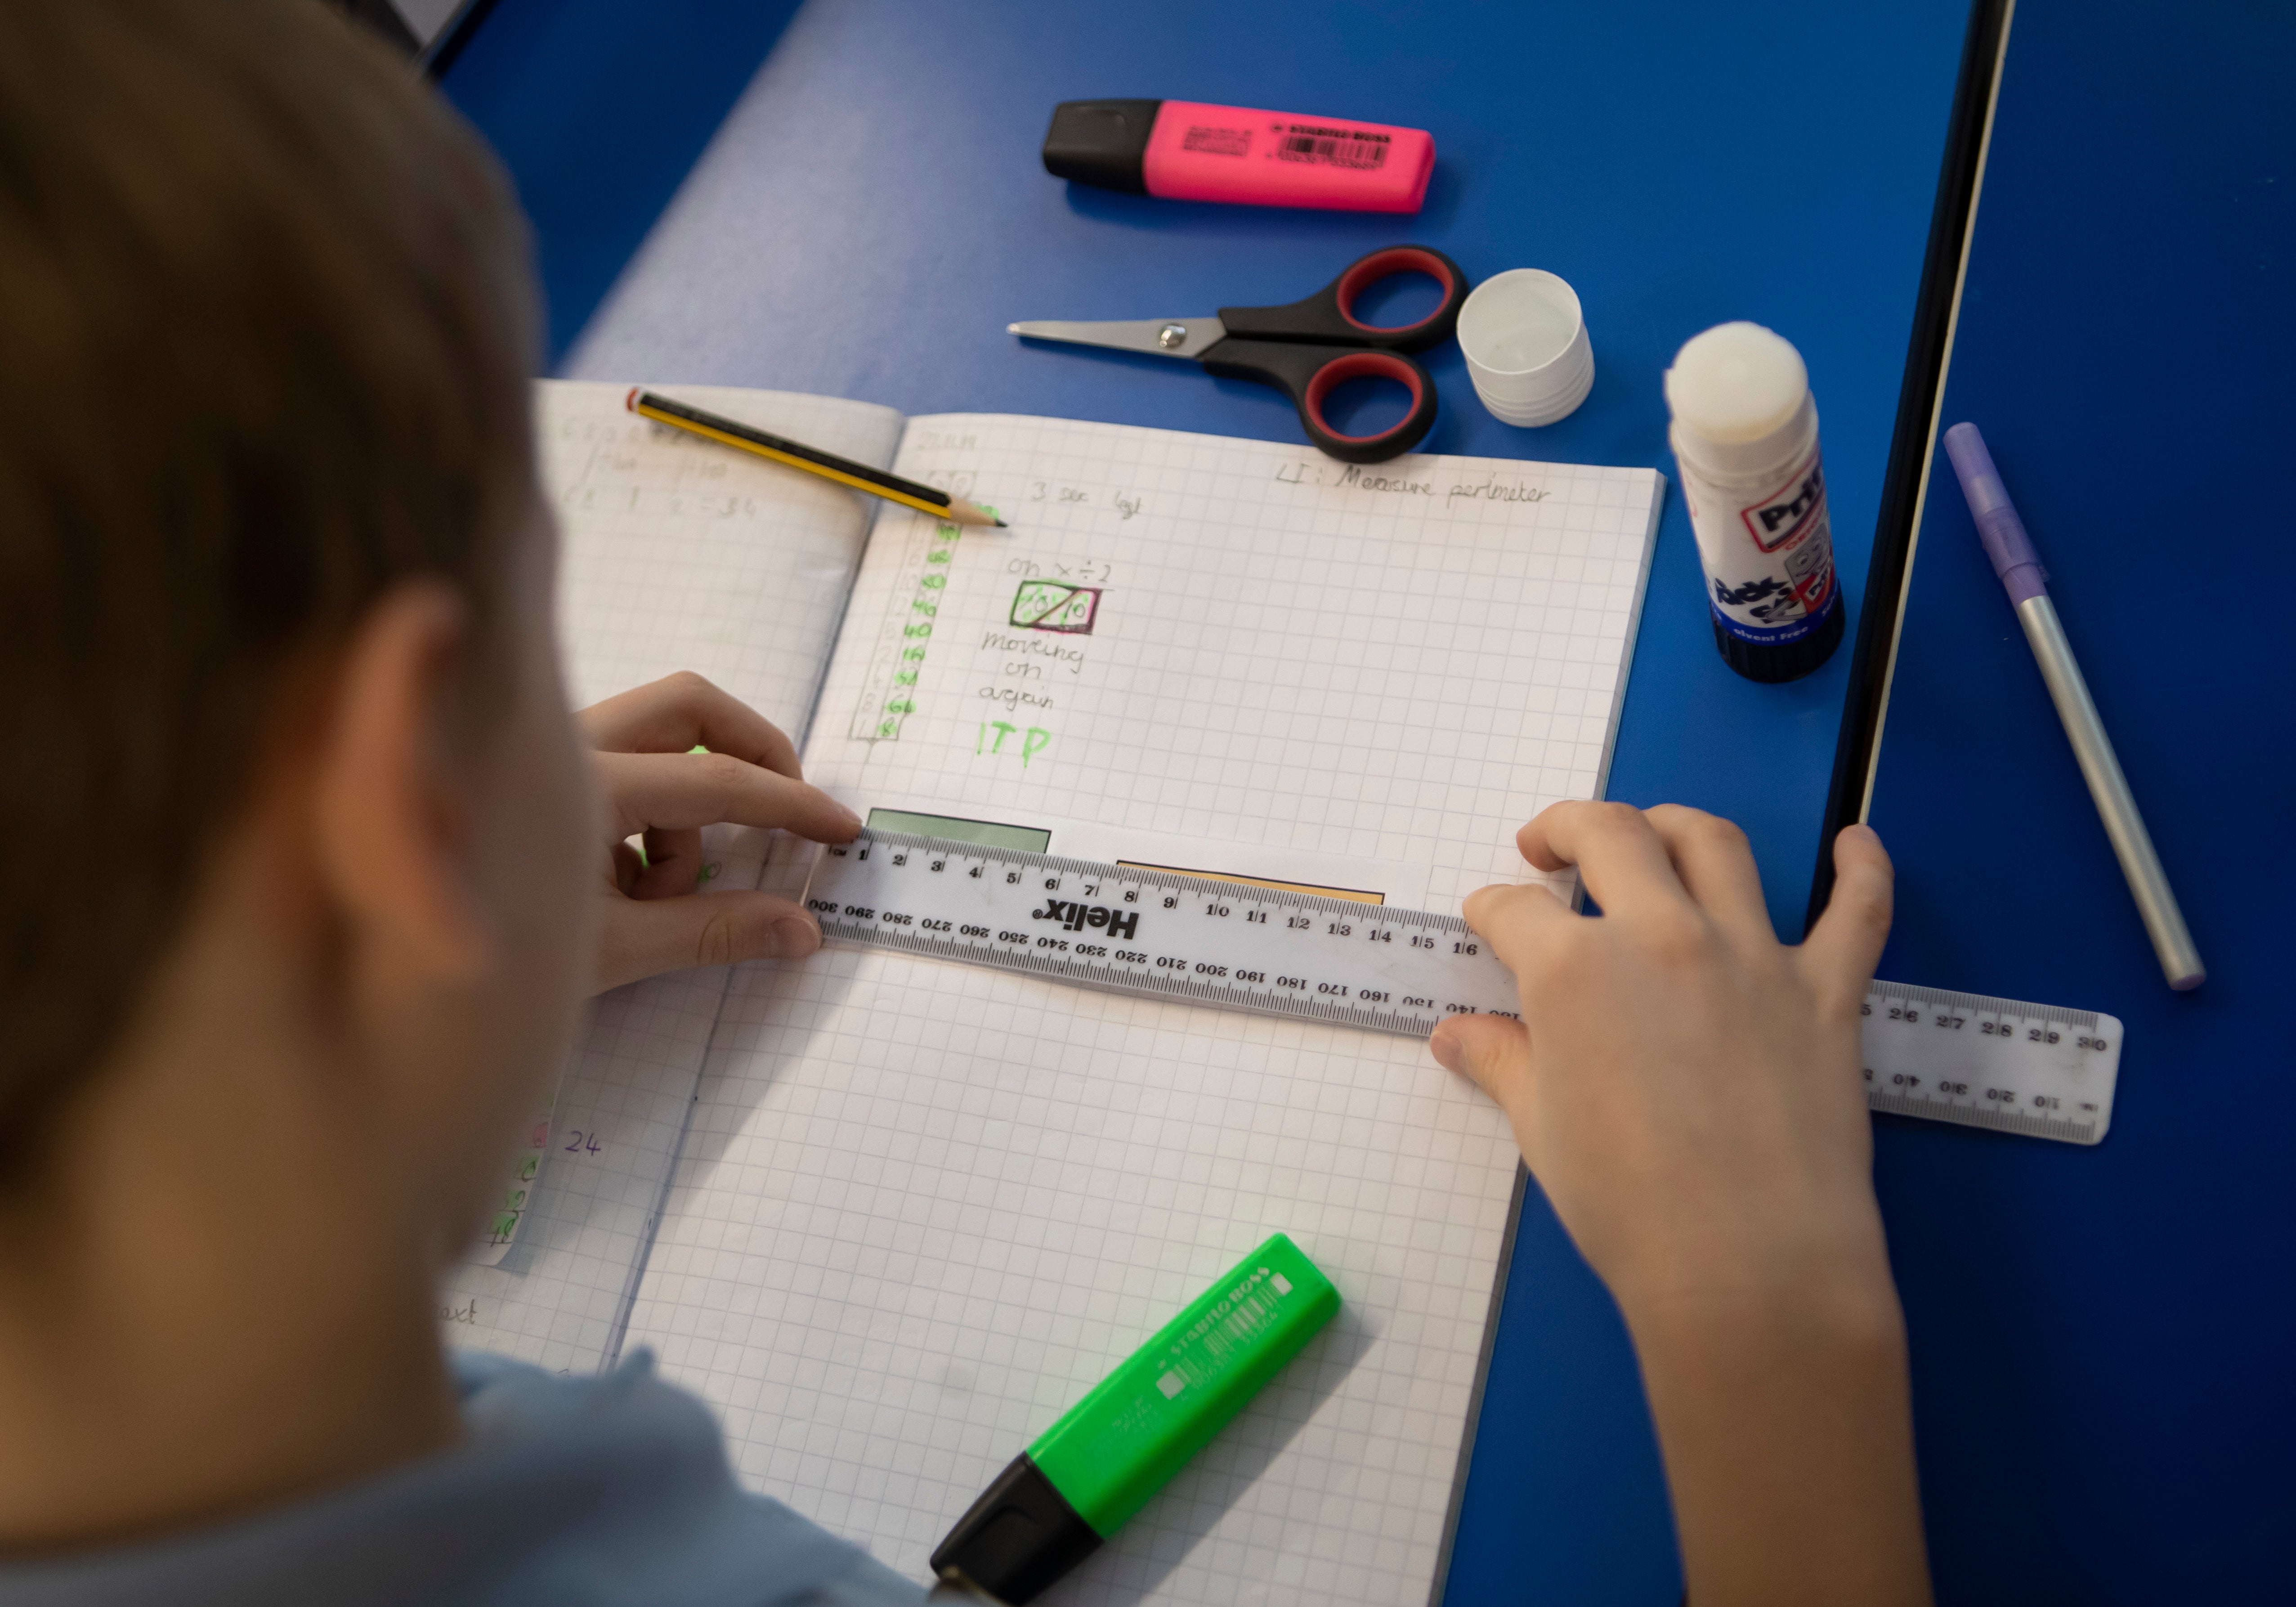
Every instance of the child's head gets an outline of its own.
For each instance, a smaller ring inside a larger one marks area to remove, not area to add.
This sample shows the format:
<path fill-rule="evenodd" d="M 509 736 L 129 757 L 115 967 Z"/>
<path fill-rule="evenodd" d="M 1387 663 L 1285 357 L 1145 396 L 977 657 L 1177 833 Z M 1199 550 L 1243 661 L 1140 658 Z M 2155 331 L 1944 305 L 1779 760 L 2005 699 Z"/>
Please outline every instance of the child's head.
<path fill-rule="evenodd" d="M 362 1144 L 396 1149 L 365 1182 L 437 1216 L 437 1235 L 474 1217 L 480 1180 L 556 1052 L 590 930 L 578 868 L 591 827 L 586 778 L 563 709 L 548 627 L 549 524 L 534 492 L 527 381 L 534 330 L 524 240 L 504 182 L 471 137 L 407 70 L 312 0 L 72 0 L 0 7 L 0 1193 L 43 1188 L 112 1107 L 197 1064 L 217 1123 L 237 1123 L 250 1177 L 289 1163 L 256 1152 L 302 1119 L 374 1124 L 340 1136 L 355 1171 Z"/>

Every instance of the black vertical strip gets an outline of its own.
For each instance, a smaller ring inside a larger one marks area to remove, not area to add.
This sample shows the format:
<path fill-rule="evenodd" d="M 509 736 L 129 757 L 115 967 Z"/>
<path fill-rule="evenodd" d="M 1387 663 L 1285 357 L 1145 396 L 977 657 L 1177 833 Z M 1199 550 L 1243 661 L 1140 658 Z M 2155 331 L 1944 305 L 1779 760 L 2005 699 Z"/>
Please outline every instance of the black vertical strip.
<path fill-rule="evenodd" d="M 422 71 L 434 81 L 443 78 L 494 7 L 497 0 L 464 0 L 421 53 Z"/>
<path fill-rule="evenodd" d="M 1885 694 L 1924 472 L 1930 457 L 1931 432 L 1980 168 L 2001 41 L 2012 0 L 1975 0 L 1970 15 L 1912 329 L 1871 558 L 1854 645 L 1849 681 L 1807 916 L 1813 926 L 1828 902 L 1834 880 L 1832 847 L 1838 832 L 1859 818 L 1865 786 L 1883 717 Z"/>

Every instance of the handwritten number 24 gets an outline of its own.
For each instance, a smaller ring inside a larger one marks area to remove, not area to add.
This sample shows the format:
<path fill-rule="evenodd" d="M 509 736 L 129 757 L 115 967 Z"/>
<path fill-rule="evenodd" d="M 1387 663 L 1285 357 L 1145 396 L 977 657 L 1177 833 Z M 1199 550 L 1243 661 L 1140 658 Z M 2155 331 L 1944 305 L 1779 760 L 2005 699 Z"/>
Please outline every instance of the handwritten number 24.
<path fill-rule="evenodd" d="M 570 1152 L 586 1152 L 594 1154 L 602 1152 L 602 1147 L 598 1142 L 594 1131 L 586 1133 L 578 1129 L 570 1129 L 570 1142 L 563 1146 L 564 1150 Z"/>

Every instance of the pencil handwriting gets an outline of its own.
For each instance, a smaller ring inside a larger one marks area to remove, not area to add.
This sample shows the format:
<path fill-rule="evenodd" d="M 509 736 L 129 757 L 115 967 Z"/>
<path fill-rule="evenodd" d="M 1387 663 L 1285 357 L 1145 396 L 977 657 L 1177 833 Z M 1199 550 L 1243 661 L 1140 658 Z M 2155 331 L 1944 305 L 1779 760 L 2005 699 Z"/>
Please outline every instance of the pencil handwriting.
<path fill-rule="evenodd" d="M 980 644 L 981 649 L 1029 655 L 1072 665 L 1081 664 L 1085 656 L 1082 648 L 1074 644 L 1072 638 L 1031 633 L 1007 633 L 992 630 L 984 633 Z"/>
<path fill-rule="evenodd" d="M 1488 502 L 1541 502 L 1551 495 L 1546 488 L 1525 486 L 1519 481 L 1500 481 L 1494 471 L 1480 483 L 1464 482 L 1451 486 L 1446 496 L 1446 507 L 1460 500 L 1483 500 Z"/>
<path fill-rule="evenodd" d="M 989 685 L 979 688 L 977 696 L 1002 705 L 1008 711 L 1022 708 L 1051 708 L 1055 701 L 1049 693 L 1017 686 L 1003 686 Z"/>
<path fill-rule="evenodd" d="M 1431 498 L 1440 496 L 1447 507 L 1462 501 L 1536 504 L 1549 499 L 1550 490 L 1513 479 L 1502 479 L 1494 470 L 1479 480 L 1461 480 L 1439 487 L 1438 478 L 1349 464 L 1344 466 L 1296 460 L 1277 465 L 1273 478 L 1281 484 Z"/>
<path fill-rule="evenodd" d="M 1337 481 L 1341 487 L 1379 492 L 1400 493 L 1416 496 L 1433 496 L 1433 486 L 1427 481 L 1412 480 L 1403 476 L 1365 471 L 1361 465 L 1349 464 Z"/>
<path fill-rule="evenodd" d="M 1082 506 L 1095 506 L 1095 494 L 1088 488 L 1034 480 L 1029 483 L 1024 497 L 1029 502 Z M 1104 494 L 1105 504 L 1115 510 L 1120 521 L 1128 520 L 1142 512 L 1145 498 L 1137 491 L 1119 490 Z"/>

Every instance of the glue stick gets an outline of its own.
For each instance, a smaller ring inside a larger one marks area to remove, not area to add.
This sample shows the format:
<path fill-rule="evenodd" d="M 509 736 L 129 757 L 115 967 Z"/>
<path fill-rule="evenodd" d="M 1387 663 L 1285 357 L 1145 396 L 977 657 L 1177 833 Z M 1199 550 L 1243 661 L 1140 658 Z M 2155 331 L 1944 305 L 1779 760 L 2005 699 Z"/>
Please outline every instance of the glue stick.
<path fill-rule="evenodd" d="M 1702 564 L 1718 649 L 1733 669 L 1756 682 L 1784 682 L 1802 676 L 1826 662 L 1842 636 L 1844 611 L 1835 575 L 1816 411 L 1803 360 L 1791 343 L 1765 327 L 1745 321 L 1710 328 L 1684 345 L 1663 380 L 1672 422 L 1669 435 Z"/>

